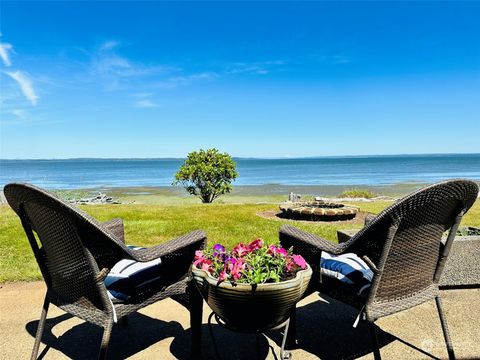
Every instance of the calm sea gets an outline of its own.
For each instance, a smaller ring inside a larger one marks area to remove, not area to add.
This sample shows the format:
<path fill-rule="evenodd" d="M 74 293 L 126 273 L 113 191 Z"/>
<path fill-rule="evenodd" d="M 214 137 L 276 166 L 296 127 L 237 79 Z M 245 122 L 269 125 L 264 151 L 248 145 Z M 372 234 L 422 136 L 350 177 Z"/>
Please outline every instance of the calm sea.
<path fill-rule="evenodd" d="M 385 185 L 403 183 L 430 183 L 449 178 L 467 178 L 480 181 L 480 154 L 443 154 L 441 155 L 416 155 L 308 158 L 284 159 L 235 159 L 239 176 L 235 184 L 242 185 L 278 184 L 285 185 Z M 182 159 L 69 159 L 67 160 L 0 160 L 0 187 L 10 182 L 27 182 L 51 189 L 63 189 L 105 187 L 159 186 L 170 186 L 176 171 L 182 163 Z"/>

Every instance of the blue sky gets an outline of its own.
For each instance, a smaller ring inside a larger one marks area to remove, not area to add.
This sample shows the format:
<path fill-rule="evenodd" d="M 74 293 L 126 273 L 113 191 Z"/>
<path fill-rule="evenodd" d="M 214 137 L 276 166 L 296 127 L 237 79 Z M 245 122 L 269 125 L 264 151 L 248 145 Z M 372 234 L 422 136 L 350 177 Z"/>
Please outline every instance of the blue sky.
<path fill-rule="evenodd" d="M 1 61 L 0 158 L 141 157 L 181 157 L 198 148 L 216 147 L 235 156 L 274 157 L 422 153 L 480 152 L 480 2 L 263 2 L 70 2 L 64 1 L 44 2 L 2 1 L 1 6 Z"/>

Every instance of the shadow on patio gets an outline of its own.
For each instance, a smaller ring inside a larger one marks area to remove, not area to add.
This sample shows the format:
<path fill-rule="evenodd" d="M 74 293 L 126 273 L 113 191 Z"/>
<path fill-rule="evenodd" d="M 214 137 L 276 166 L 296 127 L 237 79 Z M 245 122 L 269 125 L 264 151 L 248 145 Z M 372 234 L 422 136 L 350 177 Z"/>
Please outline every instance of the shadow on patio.
<path fill-rule="evenodd" d="M 294 358 L 353 359 L 371 353 L 372 349 L 368 330 L 362 321 L 355 330 L 352 325 L 357 315 L 356 310 L 335 301 L 328 303 L 321 301 L 313 301 L 299 308 L 297 313 L 299 348 L 302 352 L 295 351 Z M 180 359 L 189 359 L 190 329 L 184 330 L 181 324 L 175 321 L 167 322 L 138 313 L 130 316 L 128 325 L 117 325 L 113 332 L 109 349 L 109 359 L 123 359 L 141 353 L 151 357 L 160 357 L 159 353 L 149 353 L 149 346 L 168 338 L 174 338 L 169 347 L 164 349 L 174 357 Z M 47 357 L 49 348 L 55 348 L 69 358 L 80 359 L 96 358 L 102 333 L 102 328 L 85 322 L 75 324 L 59 337 L 55 333 L 55 326 L 73 318 L 69 315 L 65 314 L 47 320 L 43 341 L 48 346 L 40 353 L 40 358 Z M 238 334 L 214 323 L 213 328 L 221 359 L 274 359 L 279 357 L 279 348 L 282 337 L 280 331 L 271 331 L 266 334 L 271 341 L 261 335 L 257 346 L 255 334 Z M 202 326 L 203 340 L 203 359 L 216 359 L 214 348 L 206 323 Z M 378 328 L 379 343 L 383 346 L 400 339 Z M 38 321 L 31 321 L 25 326 L 28 333 L 34 338 Z M 434 356 L 417 349 L 419 356 L 437 359 Z M 209 309 L 204 307 L 205 316 L 209 314 Z"/>

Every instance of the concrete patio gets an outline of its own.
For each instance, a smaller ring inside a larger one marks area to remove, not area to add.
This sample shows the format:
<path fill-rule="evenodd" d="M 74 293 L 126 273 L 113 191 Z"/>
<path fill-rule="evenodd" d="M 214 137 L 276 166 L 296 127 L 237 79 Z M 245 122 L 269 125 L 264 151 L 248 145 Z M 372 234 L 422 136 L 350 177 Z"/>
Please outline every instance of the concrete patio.
<path fill-rule="evenodd" d="M 351 328 L 356 315 L 355 310 L 336 302 L 327 303 L 314 293 L 299 304 L 298 319 L 299 348 L 293 351 L 293 359 L 372 359 L 369 333 L 363 323 L 356 329 Z M 150 306 L 130 318 L 128 326 L 117 326 L 112 336 L 108 358 L 115 359 L 131 358 L 138 359 L 188 359 L 190 334 L 188 322 L 188 312 L 174 301 L 168 299 Z M 439 359 L 448 358 L 434 301 L 377 321 L 383 359 Z M 44 282 L 20 282 L 0 285 L 0 359 L 14 359 L 29 358 L 45 290 Z M 71 317 L 52 305 L 49 314 L 44 338 L 40 350 L 45 359 L 57 359 L 72 358 L 79 359 L 96 358 L 101 336 L 101 328 Z M 480 359 L 480 289 L 443 291 L 444 305 L 457 359 Z M 214 330 L 222 359 L 254 359 L 257 355 L 255 336 L 233 333 L 214 324 Z M 281 340 L 281 333 L 273 330 L 260 340 L 260 358 L 275 359 L 269 345 L 278 353 Z M 205 304 L 203 335 L 203 359 L 214 359 L 214 352 L 206 321 L 210 311 Z"/>

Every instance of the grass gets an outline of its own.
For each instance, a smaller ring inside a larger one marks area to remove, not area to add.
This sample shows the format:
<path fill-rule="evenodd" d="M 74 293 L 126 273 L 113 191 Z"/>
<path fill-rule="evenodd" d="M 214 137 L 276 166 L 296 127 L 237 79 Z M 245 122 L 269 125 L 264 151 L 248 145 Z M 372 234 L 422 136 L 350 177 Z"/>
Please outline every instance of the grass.
<path fill-rule="evenodd" d="M 340 199 L 341 198 L 363 198 L 370 199 L 376 196 L 376 194 L 371 191 L 367 189 L 362 189 L 354 188 L 352 189 L 348 189 L 339 194 Z"/>
<path fill-rule="evenodd" d="M 335 242 L 337 229 L 352 229 L 360 226 L 342 223 L 322 224 L 314 224 L 297 223 L 287 220 L 278 221 L 270 220 L 257 216 L 258 212 L 277 208 L 271 204 L 215 204 L 211 204 L 123 205 L 98 205 L 81 207 L 101 222 L 118 216 L 124 219 L 127 243 L 146 246 L 154 245 L 168 240 L 195 229 L 206 230 L 210 243 L 222 242 L 231 247 L 239 242 L 248 242 L 260 236 L 270 243 L 278 240 L 278 231 L 282 223 L 289 223 Z M 0 205 L 0 282 L 28 280 L 38 280 L 41 276 L 31 250 L 18 218 L 7 205 Z M 480 203 L 478 201 L 464 218 L 463 225 L 474 226 L 480 226 Z M 377 213 L 390 204 L 390 202 L 372 202 L 370 203 L 353 203 L 365 211 Z"/>

